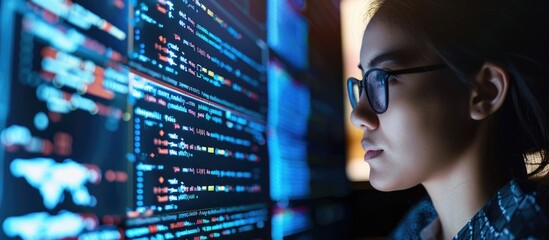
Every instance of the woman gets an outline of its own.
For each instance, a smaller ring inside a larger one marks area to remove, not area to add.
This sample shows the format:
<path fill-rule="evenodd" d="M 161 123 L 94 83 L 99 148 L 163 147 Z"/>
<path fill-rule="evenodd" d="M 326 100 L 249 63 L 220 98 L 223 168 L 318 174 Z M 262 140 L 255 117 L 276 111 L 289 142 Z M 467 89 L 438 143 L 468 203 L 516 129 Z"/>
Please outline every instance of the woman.
<path fill-rule="evenodd" d="M 549 160 L 549 70 L 548 6 L 542 1 L 498 0 L 386 0 L 377 1 L 375 11 L 364 33 L 359 66 L 363 74 L 363 80 L 348 79 L 349 94 L 353 110 L 351 117 L 352 123 L 364 132 L 362 143 L 370 169 L 370 182 L 377 190 L 388 191 L 405 189 L 422 183 L 429 196 L 413 207 L 392 234 L 391 238 L 406 239 L 519 238 L 549 239 L 549 189 L 541 183 L 545 177 Z"/>

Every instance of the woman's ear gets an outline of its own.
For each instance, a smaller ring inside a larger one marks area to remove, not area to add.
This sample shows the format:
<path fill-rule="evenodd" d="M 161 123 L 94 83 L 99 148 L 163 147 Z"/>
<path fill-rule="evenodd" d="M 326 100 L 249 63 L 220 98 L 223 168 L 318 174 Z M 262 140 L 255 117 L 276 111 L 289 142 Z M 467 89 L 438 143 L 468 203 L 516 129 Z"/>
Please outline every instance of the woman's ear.
<path fill-rule="evenodd" d="M 481 120 L 487 118 L 501 108 L 506 98 L 508 92 L 510 81 L 510 77 L 507 71 L 499 65 L 488 62 L 483 65 L 478 73 L 473 79 L 473 86 L 470 101 L 470 115 L 473 120 Z"/>

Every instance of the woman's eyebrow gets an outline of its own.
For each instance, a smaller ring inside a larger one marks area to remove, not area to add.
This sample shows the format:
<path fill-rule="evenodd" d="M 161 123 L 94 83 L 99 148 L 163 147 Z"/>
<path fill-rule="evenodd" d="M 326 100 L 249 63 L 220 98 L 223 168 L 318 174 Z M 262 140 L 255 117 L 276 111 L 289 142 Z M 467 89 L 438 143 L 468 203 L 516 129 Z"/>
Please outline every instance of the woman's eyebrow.
<path fill-rule="evenodd" d="M 388 51 L 378 55 L 370 60 L 368 64 L 368 68 L 373 68 L 378 66 L 382 63 L 388 61 L 392 61 L 401 63 L 405 63 L 405 62 L 410 60 L 415 57 L 417 58 L 417 55 L 408 50 L 404 50 L 402 49 L 400 50 L 394 50 Z"/>

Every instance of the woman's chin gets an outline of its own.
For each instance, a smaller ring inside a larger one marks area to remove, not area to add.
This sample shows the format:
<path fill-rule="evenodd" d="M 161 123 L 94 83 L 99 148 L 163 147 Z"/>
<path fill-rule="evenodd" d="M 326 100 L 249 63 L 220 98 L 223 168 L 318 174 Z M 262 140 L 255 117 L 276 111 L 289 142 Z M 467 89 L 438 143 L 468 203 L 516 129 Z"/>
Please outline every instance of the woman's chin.
<path fill-rule="evenodd" d="M 418 184 L 411 184 L 411 182 L 406 180 L 401 177 L 391 175 L 387 174 L 376 173 L 371 170 L 370 172 L 370 176 L 369 180 L 372 187 L 377 190 L 385 192 L 397 191 L 412 188 Z"/>

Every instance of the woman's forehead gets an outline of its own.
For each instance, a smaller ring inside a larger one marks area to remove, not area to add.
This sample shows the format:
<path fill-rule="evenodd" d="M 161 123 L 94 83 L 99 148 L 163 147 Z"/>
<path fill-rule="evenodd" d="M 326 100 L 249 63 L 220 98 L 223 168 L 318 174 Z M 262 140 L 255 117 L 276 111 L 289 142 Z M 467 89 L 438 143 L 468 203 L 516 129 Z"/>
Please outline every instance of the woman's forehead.
<path fill-rule="evenodd" d="M 420 42 L 415 40 L 399 27 L 394 24 L 389 24 L 379 19 L 372 19 L 364 32 L 360 55 L 361 66 L 365 69 L 376 67 L 383 62 L 391 61 L 401 63 L 405 63 L 411 61 L 416 61 L 420 58 L 425 58 L 425 56 L 434 55 L 434 53 L 428 48 L 426 44 L 420 44 Z"/>

